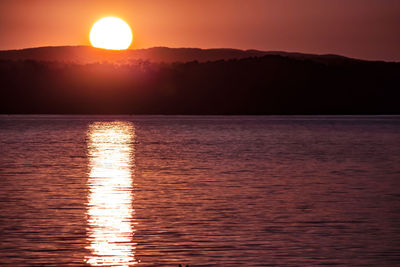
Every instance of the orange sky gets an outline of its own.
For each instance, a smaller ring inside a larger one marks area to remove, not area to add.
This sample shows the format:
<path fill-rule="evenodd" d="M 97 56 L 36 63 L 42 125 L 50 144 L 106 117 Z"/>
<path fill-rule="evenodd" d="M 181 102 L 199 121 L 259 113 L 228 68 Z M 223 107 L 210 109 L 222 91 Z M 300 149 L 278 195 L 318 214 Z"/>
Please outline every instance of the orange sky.
<path fill-rule="evenodd" d="M 367 59 L 400 60 L 400 0 L 394 0 L 197 0 L 111 0 L 0 0 L 0 50 L 53 45 L 89 45 L 88 35 L 92 24 L 102 17 L 111 15 L 120 17 L 129 23 L 134 33 L 134 42 L 132 48 L 141 48 L 157 46 L 214 48 L 223 47 L 246 49 L 277 50 L 316 53 L 333 53 L 353 57 Z"/>

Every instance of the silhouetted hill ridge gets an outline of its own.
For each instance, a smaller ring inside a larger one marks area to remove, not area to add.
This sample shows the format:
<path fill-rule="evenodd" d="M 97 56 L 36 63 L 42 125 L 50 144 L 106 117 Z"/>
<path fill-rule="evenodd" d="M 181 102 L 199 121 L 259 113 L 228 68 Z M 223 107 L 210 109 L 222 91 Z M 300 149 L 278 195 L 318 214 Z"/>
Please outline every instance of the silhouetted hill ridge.
<path fill-rule="evenodd" d="M 327 56 L 328 59 L 302 57 L 298 58 L 281 55 L 265 55 L 260 57 L 209 61 L 204 62 L 194 61 L 183 63 L 166 63 L 142 61 L 138 60 L 129 64 L 115 64 L 105 63 L 83 64 L 27 60 L 0 60 L 0 113 L 47 114 L 400 114 L 400 106 L 397 101 L 400 97 L 400 63 L 374 62 Z M 172 50 L 155 48 L 161 54 Z"/>
<path fill-rule="evenodd" d="M 321 55 L 275 51 L 243 50 L 227 48 L 213 49 L 156 47 L 144 49 L 133 49 L 117 51 L 115 50 L 107 50 L 95 48 L 88 46 L 55 46 L 53 47 L 46 47 L 30 48 L 18 50 L 4 50 L 0 51 L 0 60 L 25 60 L 48 61 L 71 62 L 81 64 L 100 62 L 121 63 L 123 64 L 139 60 L 155 62 L 164 62 L 168 63 L 175 62 L 186 62 L 195 61 L 202 62 L 222 60 L 237 59 L 252 57 L 261 57 L 267 55 L 278 55 L 298 59 L 312 60 L 325 63 L 349 61 L 356 60 L 342 56 L 329 54 L 327 55 Z"/>

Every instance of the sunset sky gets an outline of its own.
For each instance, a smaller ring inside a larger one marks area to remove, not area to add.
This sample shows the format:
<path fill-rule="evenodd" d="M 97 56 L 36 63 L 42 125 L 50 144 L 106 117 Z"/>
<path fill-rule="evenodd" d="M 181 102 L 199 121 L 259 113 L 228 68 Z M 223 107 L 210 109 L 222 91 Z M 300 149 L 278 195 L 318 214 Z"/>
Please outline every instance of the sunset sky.
<path fill-rule="evenodd" d="M 89 31 L 95 21 L 105 16 L 116 16 L 125 20 L 132 28 L 134 37 L 132 48 L 144 48 L 156 46 L 214 48 L 226 47 L 244 49 L 274 50 L 313 53 L 331 53 L 365 59 L 395 60 L 400 62 L 400 0 L 220 0 L 143 0 L 139 1 L 115 0 L 111 1 L 97 0 L 78 1 L 74 0 L 0 0 L 0 50 L 45 46 L 72 45 L 89 45 Z"/>

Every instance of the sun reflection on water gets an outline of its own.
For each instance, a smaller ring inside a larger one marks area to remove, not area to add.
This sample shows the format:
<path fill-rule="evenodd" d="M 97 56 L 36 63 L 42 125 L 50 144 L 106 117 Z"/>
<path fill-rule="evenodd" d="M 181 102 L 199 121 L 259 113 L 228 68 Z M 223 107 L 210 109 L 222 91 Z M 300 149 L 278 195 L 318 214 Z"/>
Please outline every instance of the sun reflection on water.
<path fill-rule="evenodd" d="M 102 265 L 113 266 L 128 266 L 138 263 L 135 259 L 135 244 L 133 243 L 134 225 L 133 220 L 134 210 L 132 206 L 133 201 L 132 188 L 133 184 L 134 156 L 134 146 L 133 146 L 135 135 L 133 124 L 128 122 L 95 122 L 89 126 L 88 135 L 89 179 L 88 183 L 89 189 L 87 215 L 89 228 L 88 233 L 89 242 L 88 248 L 92 254 L 85 259 L 87 263 L 94 266 Z"/>

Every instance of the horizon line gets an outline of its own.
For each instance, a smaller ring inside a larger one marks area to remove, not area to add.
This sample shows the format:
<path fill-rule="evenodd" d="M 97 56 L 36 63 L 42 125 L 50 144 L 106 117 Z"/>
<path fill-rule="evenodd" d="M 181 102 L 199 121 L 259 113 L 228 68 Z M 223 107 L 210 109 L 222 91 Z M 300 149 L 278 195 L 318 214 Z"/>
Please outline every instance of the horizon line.
<path fill-rule="evenodd" d="M 249 49 L 245 49 L 229 47 L 214 47 L 210 48 L 190 47 L 179 47 L 159 46 L 155 46 L 140 48 L 130 48 L 118 50 L 106 49 L 94 47 L 90 45 L 47 45 L 45 46 L 37 46 L 20 48 L 10 49 L 0 49 L 0 52 L 19 51 L 46 48 L 91 48 L 99 50 L 114 52 L 135 51 L 146 50 L 158 48 L 175 49 L 185 49 L 210 50 L 230 50 L 246 52 L 255 51 L 255 52 L 274 53 L 285 53 L 294 55 L 315 56 L 336 56 L 349 59 L 366 61 L 377 62 L 375 61 L 386 62 L 388 63 L 393 62 L 398 63 L 400 60 L 391 60 L 391 61 L 384 59 L 369 59 L 357 58 L 341 54 L 329 53 L 315 53 L 294 51 L 282 50 L 271 50 Z"/>

